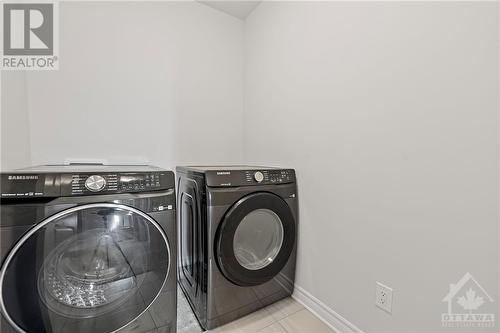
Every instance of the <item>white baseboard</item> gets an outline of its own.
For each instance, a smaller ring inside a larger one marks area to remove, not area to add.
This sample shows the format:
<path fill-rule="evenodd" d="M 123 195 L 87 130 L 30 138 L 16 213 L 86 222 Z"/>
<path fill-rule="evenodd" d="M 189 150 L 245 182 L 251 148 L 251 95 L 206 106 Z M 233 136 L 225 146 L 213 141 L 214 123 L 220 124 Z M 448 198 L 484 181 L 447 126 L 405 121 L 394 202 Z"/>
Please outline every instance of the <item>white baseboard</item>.
<path fill-rule="evenodd" d="M 314 314 L 326 324 L 338 333 L 364 333 L 364 332 L 346 319 L 323 303 L 301 287 L 296 285 L 295 286 L 294 291 L 292 297 Z"/>

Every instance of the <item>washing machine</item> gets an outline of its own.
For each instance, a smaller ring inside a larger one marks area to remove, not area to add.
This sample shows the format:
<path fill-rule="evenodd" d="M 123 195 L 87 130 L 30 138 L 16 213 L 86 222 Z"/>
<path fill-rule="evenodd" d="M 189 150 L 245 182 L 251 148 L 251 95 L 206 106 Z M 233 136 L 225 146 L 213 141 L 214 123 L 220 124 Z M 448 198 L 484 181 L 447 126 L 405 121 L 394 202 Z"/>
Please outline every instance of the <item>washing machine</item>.
<path fill-rule="evenodd" d="M 179 238 L 178 281 L 198 320 L 203 328 L 210 329 L 227 323 L 281 299 L 290 296 L 293 291 L 295 274 L 297 227 L 298 216 L 297 189 L 294 170 L 267 167 L 241 166 L 192 166 L 188 167 L 177 167 L 178 197 L 177 205 Z"/>
<path fill-rule="evenodd" d="M 1 332 L 144 332 L 149 331 L 176 332 L 176 263 L 175 180 L 173 172 L 150 166 L 79 166 L 45 166 L 19 170 L 1 174 L 1 217 L 0 224 L 1 246 L 0 292 Z"/>

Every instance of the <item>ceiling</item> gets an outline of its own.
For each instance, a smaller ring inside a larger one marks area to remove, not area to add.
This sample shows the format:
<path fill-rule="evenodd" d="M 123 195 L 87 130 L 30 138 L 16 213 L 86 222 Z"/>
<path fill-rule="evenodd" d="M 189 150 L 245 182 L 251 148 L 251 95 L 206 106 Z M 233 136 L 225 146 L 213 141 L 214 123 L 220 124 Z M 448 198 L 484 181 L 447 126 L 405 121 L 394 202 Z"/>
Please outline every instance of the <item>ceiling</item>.
<path fill-rule="evenodd" d="M 246 0 L 238 1 L 203 1 L 199 0 L 197 1 L 213 8 L 221 11 L 240 19 L 245 20 L 248 15 L 256 8 L 261 1 L 244 1 Z"/>

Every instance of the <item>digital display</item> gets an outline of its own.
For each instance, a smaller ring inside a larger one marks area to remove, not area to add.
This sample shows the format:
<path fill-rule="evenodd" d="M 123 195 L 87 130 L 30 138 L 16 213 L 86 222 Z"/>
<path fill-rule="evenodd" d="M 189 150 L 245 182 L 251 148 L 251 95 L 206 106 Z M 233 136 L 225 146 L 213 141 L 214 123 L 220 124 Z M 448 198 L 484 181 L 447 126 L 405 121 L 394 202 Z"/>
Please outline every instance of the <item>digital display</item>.
<path fill-rule="evenodd" d="M 159 174 L 151 173 L 152 174 L 146 173 L 147 174 L 141 173 L 134 173 L 132 174 L 121 174 L 119 177 L 120 189 L 123 191 L 134 191 L 150 189 L 159 187 L 160 183 Z"/>
<path fill-rule="evenodd" d="M 136 181 L 138 182 L 145 181 L 153 180 L 154 179 L 154 175 L 152 173 L 151 175 L 147 174 L 134 174 L 132 175 L 120 175 L 120 177 L 119 181 L 123 183 L 128 183 Z"/>
<path fill-rule="evenodd" d="M 138 175 L 121 175 L 120 178 L 120 182 L 125 183 L 134 182 L 132 181 L 141 180 L 145 178 L 146 177 L 141 177 Z"/>

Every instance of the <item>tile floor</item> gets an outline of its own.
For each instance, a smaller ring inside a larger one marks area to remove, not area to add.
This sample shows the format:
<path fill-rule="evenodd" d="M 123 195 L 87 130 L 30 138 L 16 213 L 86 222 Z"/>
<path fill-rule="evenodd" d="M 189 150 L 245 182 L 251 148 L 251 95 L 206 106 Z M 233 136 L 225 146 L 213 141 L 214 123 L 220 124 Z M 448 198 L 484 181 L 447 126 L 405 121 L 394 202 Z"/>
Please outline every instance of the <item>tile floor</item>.
<path fill-rule="evenodd" d="M 240 319 L 210 331 L 207 333 L 225 333 L 229 332 L 240 333 L 276 333 L 280 332 L 297 333 L 333 333 L 335 332 L 313 314 L 292 298 L 287 298 Z"/>
<path fill-rule="evenodd" d="M 177 290 L 177 333 L 202 333 L 203 331 L 196 318 L 196 317 L 192 311 L 190 306 L 180 287 L 178 287 Z"/>
<path fill-rule="evenodd" d="M 303 306 L 292 298 L 286 298 L 237 320 L 220 327 L 218 327 L 205 333 L 304 333 L 336 333 Z M 164 326 L 159 322 L 154 309 L 150 309 L 123 329 L 120 333 L 163 333 L 172 331 L 170 326 Z M 197 321 L 180 289 L 179 288 L 178 293 L 177 333 L 202 333 L 202 330 Z M 171 297 L 166 293 L 161 293 L 165 297 Z M 160 309 L 164 309 L 160 304 Z"/>

